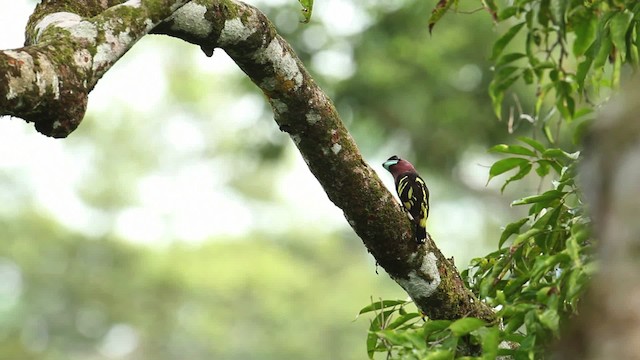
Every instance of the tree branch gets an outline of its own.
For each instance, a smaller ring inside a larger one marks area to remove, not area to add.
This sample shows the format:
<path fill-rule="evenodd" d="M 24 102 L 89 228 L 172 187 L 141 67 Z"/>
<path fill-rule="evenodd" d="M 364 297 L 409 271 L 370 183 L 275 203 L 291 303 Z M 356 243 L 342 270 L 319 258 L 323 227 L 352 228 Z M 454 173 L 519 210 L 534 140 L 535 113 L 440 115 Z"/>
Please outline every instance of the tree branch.
<path fill-rule="evenodd" d="M 154 29 L 153 33 L 170 35 L 198 45 L 209 57 L 217 47 L 225 50 L 266 96 L 274 111 L 274 117 L 281 130 L 288 133 L 332 202 L 344 211 L 346 219 L 378 262 L 396 282 L 407 291 L 421 311 L 433 319 L 452 319 L 471 316 L 493 321 L 495 317 L 493 311 L 478 300 L 465 286 L 453 264 L 443 256 L 432 240 L 419 247 L 415 242 L 410 221 L 376 174 L 364 161 L 355 143 L 339 117 L 331 101 L 315 83 L 287 42 L 277 34 L 272 23 L 257 8 L 230 0 L 195 0 L 186 4 Z M 19 116 L 36 123 L 36 128 L 47 135 L 65 136 L 76 127 L 80 120 L 75 113 L 54 112 L 55 117 L 45 119 L 44 114 L 76 106 L 84 112 L 87 94 L 102 74 L 138 39 L 157 23 L 158 19 L 179 6 L 180 2 L 175 1 L 153 16 L 147 15 L 150 10 L 125 12 L 114 6 L 90 19 L 80 17 L 78 12 L 52 24 L 36 26 L 36 39 L 50 33 L 48 59 L 64 59 L 48 67 L 47 80 L 42 87 L 39 82 L 45 69 L 35 61 L 29 66 L 17 62 L 14 52 L 0 58 L 0 72 L 10 75 L 0 80 L 0 89 L 9 89 L 8 102 L 0 98 L 0 113 Z M 74 91 L 81 90 L 82 98 L 74 93 L 62 95 L 61 78 L 68 78 L 72 81 Z M 38 52 L 32 53 L 33 46 L 21 49 L 18 53 L 34 58 L 45 51 L 34 44 Z M 97 30 L 101 35 L 87 39 L 86 32 L 74 36 L 82 26 Z M 91 45 L 90 58 L 86 60 L 85 42 Z M 27 109 L 37 108 L 38 118 Z M 99 45 L 110 45 L 114 52 L 109 53 L 107 47 Z M 104 37 L 111 39 L 106 42 L 98 41 Z"/>
<path fill-rule="evenodd" d="M 163 20 L 184 4 L 187 0 L 148 1 L 132 0 L 113 6 L 114 1 L 74 1 L 44 2 L 39 4 L 28 22 L 26 46 L 20 49 L 0 51 L 0 74 L 4 74 L 0 80 L 0 115 L 12 115 L 34 123 L 37 130 L 47 136 L 65 137 L 75 129 L 81 121 L 86 110 L 88 95 L 102 75 L 137 41 Z"/>

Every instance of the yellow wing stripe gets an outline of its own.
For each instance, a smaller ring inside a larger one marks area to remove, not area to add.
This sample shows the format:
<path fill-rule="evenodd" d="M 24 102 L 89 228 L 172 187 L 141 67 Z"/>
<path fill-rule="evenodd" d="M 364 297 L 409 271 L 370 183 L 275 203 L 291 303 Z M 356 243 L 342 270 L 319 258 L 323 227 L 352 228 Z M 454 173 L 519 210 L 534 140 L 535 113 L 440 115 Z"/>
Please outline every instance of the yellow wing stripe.
<path fill-rule="evenodd" d="M 426 226 L 426 219 L 428 215 L 429 210 L 429 206 L 428 191 L 426 185 L 426 183 L 420 177 L 416 177 L 416 182 L 420 184 L 423 190 L 422 193 L 422 199 L 423 201 L 421 202 L 422 208 L 423 213 L 424 211 L 424 222 Z"/>
<path fill-rule="evenodd" d="M 408 176 L 407 178 L 406 176 L 399 180 L 398 193 L 399 194 L 401 195 L 404 191 L 406 187 L 408 184 Z"/>
<path fill-rule="evenodd" d="M 429 210 L 428 197 L 428 192 L 425 181 L 417 176 L 413 177 L 415 182 L 412 185 L 412 177 L 408 176 L 405 176 L 398 180 L 398 189 L 397 187 L 398 194 L 405 208 L 415 215 L 415 209 L 412 208 L 418 203 L 420 207 L 419 215 L 419 219 L 415 219 L 421 227 L 426 227 L 426 224 Z M 420 198 L 413 197 L 417 194 Z M 416 189 L 420 189 L 422 191 L 416 191 Z"/>

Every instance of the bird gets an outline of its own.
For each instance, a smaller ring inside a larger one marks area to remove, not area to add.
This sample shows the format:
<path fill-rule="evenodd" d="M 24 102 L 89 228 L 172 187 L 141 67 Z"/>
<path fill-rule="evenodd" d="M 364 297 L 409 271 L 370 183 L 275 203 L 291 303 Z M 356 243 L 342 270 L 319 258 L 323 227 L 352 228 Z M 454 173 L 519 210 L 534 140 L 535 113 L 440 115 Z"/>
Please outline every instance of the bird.
<path fill-rule="evenodd" d="M 413 223 L 415 224 L 415 231 L 416 241 L 419 245 L 425 243 L 428 235 L 426 231 L 426 225 L 429 213 L 429 191 L 425 182 L 419 175 L 413 165 L 408 161 L 400 158 L 396 155 L 392 156 L 382 164 L 384 168 L 390 172 L 393 176 L 398 195 L 403 206 L 410 215 Z"/>

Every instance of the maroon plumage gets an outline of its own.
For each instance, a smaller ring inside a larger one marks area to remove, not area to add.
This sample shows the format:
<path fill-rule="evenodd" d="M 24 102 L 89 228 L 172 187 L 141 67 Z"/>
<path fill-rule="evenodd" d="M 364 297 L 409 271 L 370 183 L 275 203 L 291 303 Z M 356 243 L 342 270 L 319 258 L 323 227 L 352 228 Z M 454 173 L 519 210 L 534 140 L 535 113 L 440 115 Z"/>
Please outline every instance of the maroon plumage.
<path fill-rule="evenodd" d="M 427 236 L 426 226 L 429 210 L 429 192 L 425 182 L 418 174 L 414 166 L 409 162 L 394 155 L 382 164 L 393 176 L 397 192 L 403 206 L 409 213 L 415 225 L 416 242 L 420 243 L 424 243 Z"/>

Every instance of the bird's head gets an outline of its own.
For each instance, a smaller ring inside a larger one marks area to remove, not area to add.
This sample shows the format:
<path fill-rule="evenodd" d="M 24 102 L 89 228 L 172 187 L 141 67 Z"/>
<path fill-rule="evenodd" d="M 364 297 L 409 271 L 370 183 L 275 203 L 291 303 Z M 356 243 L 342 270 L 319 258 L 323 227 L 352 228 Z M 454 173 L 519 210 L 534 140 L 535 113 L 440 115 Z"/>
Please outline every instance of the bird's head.
<path fill-rule="evenodd" d="M 395 176 L 403 173 L 410 172 L 414 172 L 416 171 L 413 165 L 409 162 L 395 155 L 392 156 L 386 161 L 382 164 L 384 168 Z"/>

